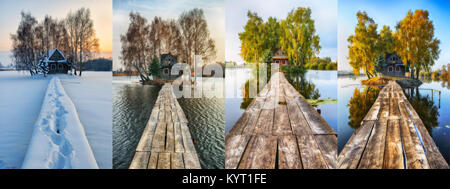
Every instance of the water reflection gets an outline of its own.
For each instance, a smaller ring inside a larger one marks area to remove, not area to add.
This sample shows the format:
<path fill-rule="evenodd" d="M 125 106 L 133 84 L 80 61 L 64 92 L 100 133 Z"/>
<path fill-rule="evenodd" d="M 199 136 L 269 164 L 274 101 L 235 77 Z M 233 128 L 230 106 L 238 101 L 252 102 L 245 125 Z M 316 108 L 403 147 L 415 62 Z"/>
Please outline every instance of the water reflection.
<path fill-rule="evenodd" d="M 410 88 L 408 89 L 404 89 L 404 91 L 409 101 L 418 114 L 425 126 L 430 135 L 432 136 L 432 129 L 436 127 L 438 127 L 439 123 L 438 121 L 439 113 L 438 109 L 439 109 L 437 104 L 433 101 L 439 99 L 433 99 L 433 96 L 425 95 L 421 95 L 420 88 Z M 428 89 L 422 89 L 425 90 L 430 90 Z"/>
<path fill-rule="evenodd" d="M 353 95 L 350 99 L 349 103 L 347 105 L 349 108 L 349 117 L 348 115 L 349 120 L 348 124 L 351 128 L 355 129 L 359 128 L 361 122 L 376 100 L 380 91 L 381 90 L 377 87 L 365 87 L 363 91 L 361 91 L 358 89 L 354 89 L 354 91 Z"/>

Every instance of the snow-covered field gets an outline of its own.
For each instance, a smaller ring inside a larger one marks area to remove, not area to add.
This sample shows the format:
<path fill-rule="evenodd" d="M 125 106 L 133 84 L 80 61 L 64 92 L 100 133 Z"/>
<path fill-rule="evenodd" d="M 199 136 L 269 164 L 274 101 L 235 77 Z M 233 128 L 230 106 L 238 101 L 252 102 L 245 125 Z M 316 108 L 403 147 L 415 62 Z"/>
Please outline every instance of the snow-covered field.
<path fill-rule="evenodd" d="M 31 77 L 27 72 L 0 72 L 0 168 L 21 168 L 25 155 L 29 146 L 33 131 L 38 120 L 43 104 L 44 97 L 51 77 Z M 111 93 L 111 72 L 84 72 L 82 77 L 66 75 L 56 75 L 60 78 L 63 88 L 74 105 L 80 121 L 84 129 L 87 139 L 99 168 L 112 168 L 112 116 Z"/>

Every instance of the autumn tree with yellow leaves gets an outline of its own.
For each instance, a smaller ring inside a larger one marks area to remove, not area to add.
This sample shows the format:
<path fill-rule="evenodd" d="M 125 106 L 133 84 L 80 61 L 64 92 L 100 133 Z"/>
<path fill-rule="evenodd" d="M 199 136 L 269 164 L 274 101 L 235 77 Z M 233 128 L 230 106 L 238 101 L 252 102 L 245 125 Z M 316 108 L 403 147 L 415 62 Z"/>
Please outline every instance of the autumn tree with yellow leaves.
<path fill-rule="evenodd" d="M 395 49 L 401 58 L 404 64 L 410 69 L 411 77 L 417 79 L 421 70 L 429 71 L 439 56 L 440 50 L 439 48 L 440 40 L 434 37 L 434 27 L 432 22 L 429 18 L 429 14 L 427 10 L 418 9 L 414 12 L 408 11 L 407 15 L 397 24 L 396 29 L 395 36 L 397 43 Z"/>

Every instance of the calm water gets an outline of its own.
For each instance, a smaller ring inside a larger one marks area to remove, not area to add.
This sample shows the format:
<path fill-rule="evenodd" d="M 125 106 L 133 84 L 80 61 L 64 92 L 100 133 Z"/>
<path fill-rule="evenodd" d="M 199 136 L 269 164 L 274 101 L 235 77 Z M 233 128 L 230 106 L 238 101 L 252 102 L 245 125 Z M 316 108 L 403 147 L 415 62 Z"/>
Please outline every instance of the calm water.
<path fill-rule="evenodd" d="M 135 150 L 139 141 L 146 124 L 149 118 L 158 94 L 160 87 L 149 85 L 142 85 L 137 83 L 133 84 L 128 80 L 135 78 L 125 77 L 113 77 L 113 169 L 127 169 L 129 166 L 134 155 Z"/>
<path fill-rule="evenodd" d="M 137 77 L 114 77 L 113 92 L 113 112 L 114 116 L 113 125 L 114 129 L 113 154 L 114 168 L 128 168 L 133 156 L 136 147 L 150 115 L 158 93 L 160 88 L 149 85 L 131 84 L 130 80 L 136 81 Z M 224 115 L 224 98 L 180 98 L 178 100 L 186 115 L 189 121 L 189 128 L 195 141 L 195 145 L 200 161 L 202 168 L 224 168 L 224 124 L 225 120 Z M 223 78 L 212 79 L 218 82 L 223 86 Z M 204 80 L 204 84 L 210 84 L 212 82 L 209 78 Z"/>
<path fill-rule="evenodd" d="M 226 121 L 226 127 L 225 131 L 228 132 L 237 121 L 242 114 L 245 110 L 245 105 L 243 108 L 244 97 L 243 89 L 246 81 L 250 79 L 251 73 L 251 69 L 227 68 L 226 72 L 225 93 L 227 98 L 225 103 Z M 326 98 L 337 99 L 337 71 L 321 71 L 309 70 L 305 75 L 305 79 L 314 85 L 320 96 L 319 98 Z M 325 104 L 315 107 L 321 109 L 321 114 L 331 127 L 337 131 L 337 104 Z"/>
<path fill-rule="evenodd" d="M 409 90 L 405 90 L 409 100 L 418 113 L 445 159 L 449 162 L 450 154 L 450 117 L 448 116 L 450 112 L 450 88 L 447 83 L 439 81 L 423 81 L 424 83 L 417 89 Z M 338 82 L 339 92 L 338 96 L 339 118 L 338 123 L 339 127 L 338 132 L 338 147 L 340 152 L 357 127 L 357 123 L 361 120 L 364 115 L 364 111 L 370 109 L 370 106 L 378 95 L 379 89 L 375 88 L 369 88 L 359 83 L 366 77 L 338 77 Z M 439 104 L 439 95 L 435 91 L 432 96 L 430 89 L 440 90 L 441 92 L 440 107 Z M 351 110 L 352 103 L 354 107 L 360 107 L 357 109 Z"/>

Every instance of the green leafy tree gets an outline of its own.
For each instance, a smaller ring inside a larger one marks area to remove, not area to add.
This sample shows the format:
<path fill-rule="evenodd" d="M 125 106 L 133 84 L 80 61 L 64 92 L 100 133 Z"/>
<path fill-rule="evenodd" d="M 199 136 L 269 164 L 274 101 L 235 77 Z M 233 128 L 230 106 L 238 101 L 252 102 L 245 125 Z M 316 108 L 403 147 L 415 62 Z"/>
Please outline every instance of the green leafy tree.
<path fill-rule="evenodd" d="M 434 37 L 434 27 L 432 22 L 429 18 L 429 14 L 427 10 L 418 9 L 414 13 L 410 10 L 404 18 L 397 24 L 396 29 L 395 36 L 397 43 L 396 50 L 402 59 L 404 64 L 408 66 L 412 77 L 417 79 L 421 70 L 429 71 L 431 67 L 439 57 L 440 50 L 439 48 L 440 40 Z"/>
<path fill-rule="evenodd" d="M 375 61 L 374 62 L 374 68 L 377 73 L 380 74 L 382 73 L 384 68 L 383 67 L 384 63 L 385 65 L 385 59 L 383 53 L 379 53 Z"/>
<path fill-rule="evenodd" d="M 385 55 L 387 53 L 393 53 L 395 50 L 395 38 L 393 33 L 389 26 L 384 25 L 380 32 L 377 42 L 378 49 L 378 53 L 380 53 L 383 55 Z"/>
<path fill-rule="evenodd" d="M 311 17 L 311 8 L 305 8 L 301 7 L 294 10 L 292 10 L 288 15 L 286 19 L 281 21 L 280 46 L 281 48 L 287 55 L 291 64 L 297 66 L 302 65 L 302 66 L 309 62 L 313 57 L 319 53 L 321 47 L 319 44 L 319 37 L 316 33 L 314 21 Z"/>
<path fill-rule="evenodd" d="M 154 79 L 161 76 L 161 66 L 157 58 L 153 58 L 150 64 L 149 69 L 149 75 L 153 76 L 153 80 Z"/>
<path fill-rule="evenodd" d="M 349 46 L 349 55 L 348 57 L 349 63 L 352 67 L 355 74 L 359 74 L 359 70 L 363 69 L 368 77 L 370 78 L 374 76 L 373 71 L 374 70 L 373 63 L 377 55 L 377 47 L 376 43 L 378 38 L 377 29 L 377 25 L 372 18 L 369 17 L 365 11 L 364 12 L 358 11 L 356 16 L 358 21 L 357 25 L 355 28 L 355 33 L 348 38 Z"/>
<path fill-rule="evenodd" d="M 264 23 L 261 17 L 258 16 L 257 13 L 253 13 L 249 11 L 247 14 L 248 20 L 244 28 L 244 32 L 239 33 L 239 38 L 241 42 L 241 51 L 240 55 L 244 61 L 259 64 L 264 55 L 264 39 L 263 35 L 264 27 Z"/>

